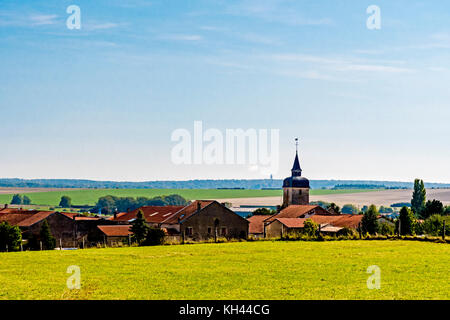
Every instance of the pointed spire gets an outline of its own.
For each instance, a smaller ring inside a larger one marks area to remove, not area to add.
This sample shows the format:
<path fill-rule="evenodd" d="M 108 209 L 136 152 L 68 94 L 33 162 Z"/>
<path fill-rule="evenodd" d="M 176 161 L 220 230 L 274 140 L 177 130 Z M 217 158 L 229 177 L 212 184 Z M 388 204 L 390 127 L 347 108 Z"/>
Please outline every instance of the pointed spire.
<path fill-rule="evenodd" d="M 302 170 L 300 166 L 298 155 L 298 138 L 295 138 L 296 148 L 296 154 L 293 167 L 291 171 L 292 172 L 292 176 L 301 176 Z"/>

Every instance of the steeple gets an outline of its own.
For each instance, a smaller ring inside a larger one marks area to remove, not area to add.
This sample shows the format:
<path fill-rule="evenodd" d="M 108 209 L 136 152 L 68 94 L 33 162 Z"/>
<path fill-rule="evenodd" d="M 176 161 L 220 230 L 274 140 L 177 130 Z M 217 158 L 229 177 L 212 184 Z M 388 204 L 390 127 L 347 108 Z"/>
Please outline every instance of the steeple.
<path fill-rule="evenodd" d="M 301 176 L 302 172 L 302 170 L 300 166 L 298 155 L 298 138 L 295 138 L 296 146 L 296 154 L 292 170 L 291 169 L 292 175 L 292 177 L 299 176 Z"/>

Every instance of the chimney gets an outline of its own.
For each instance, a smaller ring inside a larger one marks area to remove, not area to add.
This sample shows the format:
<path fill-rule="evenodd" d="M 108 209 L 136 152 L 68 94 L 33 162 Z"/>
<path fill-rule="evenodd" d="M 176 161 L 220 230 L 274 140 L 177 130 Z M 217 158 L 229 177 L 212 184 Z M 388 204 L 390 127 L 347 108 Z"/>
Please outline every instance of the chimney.
<path fill-rule="evenodd" d="M 197 211 L 198 213 L 201 209 L 201 204 L 198 200 L 197 205 Z"/>
<path fill-rule="evenodd" d="M 8 204 L 5 204 L 4 207 L 6 210 L 8 208 Z"/>
<path fill-rule="evenodd" d="M 114 221 L 117 217 L 117 212 L 114 212 Z"/>

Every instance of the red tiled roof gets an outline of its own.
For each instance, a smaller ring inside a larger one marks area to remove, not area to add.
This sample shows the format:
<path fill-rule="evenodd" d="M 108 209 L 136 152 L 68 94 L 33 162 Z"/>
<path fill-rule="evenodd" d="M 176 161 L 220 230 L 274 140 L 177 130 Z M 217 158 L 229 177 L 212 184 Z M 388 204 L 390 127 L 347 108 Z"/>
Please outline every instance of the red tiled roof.
<path fill-rule="evenodd" d="M 7 222 L 12 225 L 16 225 L 20 222 L 29 218 L 33 216 L 36 213 L 32 213 L 24 212 L 22 213 L 1 213 L 0 216 L 0 223 L 3 222 Z"/>
<path fill-rule="evenodd" d="M 98 217 L 94 217 L 80 216 L 76 216 L 75 219 L 77 221 L 93 221 L 100 220 L 102 219 Z"/>
<path fill-rule="evenodd" d="M 12 225 L 16 225 L 20 227 L 28 227 L 32 225 L 45 219 L 52 214 L 56 213 L 52 211 L 23 210 L 11 208 L 7 208 L 0 211 L 0 222 L 7 222 Z"/>
<path fill-rule="evenodd" d="M 186 219 L 196 213 L 198 209 L 198 205 L 200 205 L 200 209 L 202 209 L 214 202 L 215 201 L 203 200 L 196 200 L 190 204 L 180 210 L 173 215 L 168 217 L 167 219 L 162 222 L 169 224 L 173 224 L 180 223 L 178 222 Z"/>
<path fill-rule="evenodd" d="M 134 233 L 129 230 L 131 226 L 129 225 L 100 225 L 102 226 L 97 226 L 99 230 L 105 234 L 107 236 L 111 236 L 128 237 L 126 236 L 131 235 Z"/>
<path fill-rule="evenodd" d="M 79 215 L 78 213 L 64 212 L 60 212 L 61 214 L 71 219 L 73 219 L 74 216 L 78 216 Z"/>
<path fill-rule="evenodd" d="M 56 212 L 48 211 L 41 211 L 24 220 L 20 221 L 17 225 L 20 227 L 29 227 L 45 219 L 51 215 L 55 213 Z"/>
<path fill-rule="evenodd" d="M 264 233 L 264 221 L 269 218 L 271 217 L 267 215 L 254 215 L 247 219 L 249 222 L 249 233 L 252 234 L 260 234 Z"/>
<path fill-rule="evenodd" d="M 330 213 L 326 210 L 319 206 L 315 205 L 290 205 L 279 213 L 273 216 L 265 221 L 270 222 L 276 219 L 281 218 L 299 218 L 304 215 L 313 213 L 318 214 L 329 215 Z"/>
<path fill-rule="evenodd" d="M 138 211 L 142 210 L 145 220 L 150 223 L 160 223 L 167 219 L 169 216 L 173 215 L 180 210 L 184 208 L 183 206 L 145 206 L 138 209 L 125 213 L 119 213 L 114 219 L 114 217 L 110 220 L 117 221 L 129 221 L 136 218 Z"/>
<path fill-rule="evenodd" d="M 336 227 L 344 227 L 356 229 L 361 221 L 363 215 L 339 214 L 341 215 L 314 215 L 310 217 L 315 223 L 322 224 L 330 224 Z"/>
<path fill-rule="evenodd" d="M 277 218 L 276 220 L 283 224 L 284 225 L 289 228 L 303 228 L 304 226 L 304 222 L 308 219 L 304 218 Z"/>

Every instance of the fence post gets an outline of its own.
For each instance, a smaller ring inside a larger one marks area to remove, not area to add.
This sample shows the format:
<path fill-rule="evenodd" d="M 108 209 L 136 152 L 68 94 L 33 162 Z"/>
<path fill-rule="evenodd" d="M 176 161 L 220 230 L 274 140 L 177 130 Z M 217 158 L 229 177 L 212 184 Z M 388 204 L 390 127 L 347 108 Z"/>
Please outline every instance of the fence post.
<path fill-rule="evenodd" d="M 22 253 L 23 251 L 23 244 L 21 242 L 20 246 Z"/>
<path fill-rule="evenodd" d="M 362 232 L 361 223 L 358 224 L 359 238 L 362 239 Z"/>
<path fill-rule="evenodd" d="M 446 226 L 446 220 L 443 220 L 443 230 L 442 239 L 445 240 L 445 236 Z"/>
<path fill-rule="evenodd" d="M 6 252 L 10 251 L 8 249 L 8 244 L 6 244 Z"/>
<path fill-rule="evenodd" d="M 62 241 L 60 237 L 59 242 L 60 246 L 60 250 L 62 250 Z"/>
<path fill-rule="evenodd" d="M 44 250 L 43 249 L 42 241 L 40 241 L 40 251 Z"/>

